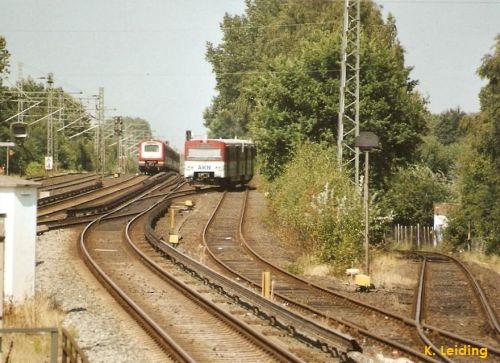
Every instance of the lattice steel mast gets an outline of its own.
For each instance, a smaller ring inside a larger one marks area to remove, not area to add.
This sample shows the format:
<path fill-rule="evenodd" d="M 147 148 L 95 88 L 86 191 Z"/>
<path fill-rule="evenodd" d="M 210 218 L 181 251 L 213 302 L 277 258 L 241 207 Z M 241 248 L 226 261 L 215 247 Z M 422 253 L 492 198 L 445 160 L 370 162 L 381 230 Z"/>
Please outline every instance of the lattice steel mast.
<path fill-rule="evenodd" d="M 47 105 L 47 113 L 48 117 L 47 122 L 47 147 L 46 156 L 53 159 L 54 149 L 54 140 L 53 129 L 54 131 L 52 114 L 53 110 L 53 74 L 49 73 L 47 77 L 47 98 L 48 96 Z"/>
<path fill-rule="evenodd" d="M 356 184 L 360 183 L 359 172 L 359 149 L 354 146 L 354 138 L 359 135 L 359 106 L 360 70 L 360 31 L 361 27 L 360 14 L 360 6 L 361 0 L 345 0 L 344 4 L 343 27 L 343 31 L 341 51 L 341 71 L 340 94 L 337 143 L 339 169 L 346 167 L 351 169 L 354 163 L 354 175 Z"/>
<path fill-rule="evenodd" d="M 97 137 L 98 143 L 98 159 L 99 169 L 104 176 L 106 169 L 106 145 L 104 129 L 105 123 L 104 93 L 104 88 L 99 86 L 98 105 L 98 113 L 97 117 L 98 119 L 98 127 L 97 131 L 98 133 Z"/>

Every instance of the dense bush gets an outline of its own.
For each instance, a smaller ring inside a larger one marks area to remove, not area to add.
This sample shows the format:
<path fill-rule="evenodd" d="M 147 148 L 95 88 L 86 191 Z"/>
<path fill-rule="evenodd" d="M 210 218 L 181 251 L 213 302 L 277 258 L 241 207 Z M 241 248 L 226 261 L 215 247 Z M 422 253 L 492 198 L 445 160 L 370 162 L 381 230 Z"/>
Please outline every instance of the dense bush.
<path fill-rule="evenodd" d="M 359 192 L 349 178 L 338 170 L 334 150 L 317 144 L 305 143 L 296 149 L 293 158 L 285 167 L 283 173 L 270 184 L 270 193 L 271 207 L 275 217 L 281 227 L 294 234 L 302 246 L 304 251 L 313 253 L 323 261 L 332 263 L 334 267 L 341 268 L 351 266 L 359 260 L 362 250 L 363 216 L 362 201 Z"/>
<path fill-rule="evenodd" d="M 36 177 L 43 176 L 45 171 L 44 172 L 44 167 L 42 164 L 35 161 L 32 161 L 27 165 L 26 170 L 26 176 L 29 177 Z"/>
<path fill-rule="evenodd" d="M 408 225 L 420 223 L 426 225 L 432 224 L 433 220 L 433 209 L 434 203 L 447 201 L 450 197 L 452 192 L 449 184 L 443 174 L 439 173 L 434 173 L 429 167 L 421 165 L 415 165 L 405 168 L 399 168 L 394 175 L 388 182 L 388 191 L 382 196 L 381 205 L 386 214 L 394 214 L 394 222 Z"/>

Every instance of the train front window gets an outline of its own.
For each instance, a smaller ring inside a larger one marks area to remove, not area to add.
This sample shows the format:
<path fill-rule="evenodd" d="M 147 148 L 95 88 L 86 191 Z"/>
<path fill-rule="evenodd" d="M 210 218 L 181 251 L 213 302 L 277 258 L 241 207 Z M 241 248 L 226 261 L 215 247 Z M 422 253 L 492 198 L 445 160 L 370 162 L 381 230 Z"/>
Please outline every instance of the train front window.
<path fill-rule="evenodd" d="M 147 143 L 144 147 L 144 151 L 147 152 L 158 152 L 159 150 L 159 146 L 157 145 L 147 145 Z"/>
<path fill-rule="evenodd" d="M 221 149 L 211 148 L 190 148 L 192 149 L 188 149 L 188 159 L 191 160 L 205 160 L 210 159 L 208 160 L 220 159 L 221 157 Z"/>

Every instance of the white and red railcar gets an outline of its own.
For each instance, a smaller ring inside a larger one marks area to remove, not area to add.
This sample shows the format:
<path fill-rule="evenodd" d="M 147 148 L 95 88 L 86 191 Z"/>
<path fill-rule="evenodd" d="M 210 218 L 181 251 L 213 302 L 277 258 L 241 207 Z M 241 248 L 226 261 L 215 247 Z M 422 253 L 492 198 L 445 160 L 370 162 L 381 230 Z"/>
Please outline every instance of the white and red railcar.
<path fill-rule="evenodd" d="M 172 171 L 179 172 L 179 162 L 180 158 L 179 154 L 166 143 L 162 141 L 154 140 L 140 142 L 138 146 L 139 150 L 138 159 L 140 172 L 148 174 L 154 174 L 159 172 Z"/>
<path fill-rule="evenodd" d="M 185 142 L 184 177 L 193 183 L 198 183 L 222 185 L 228 185 L 245 184 L 249 182 L 253 176 L 255 153 L 255 146 L 251 141 L 234 139 L 192 139 Z"/>

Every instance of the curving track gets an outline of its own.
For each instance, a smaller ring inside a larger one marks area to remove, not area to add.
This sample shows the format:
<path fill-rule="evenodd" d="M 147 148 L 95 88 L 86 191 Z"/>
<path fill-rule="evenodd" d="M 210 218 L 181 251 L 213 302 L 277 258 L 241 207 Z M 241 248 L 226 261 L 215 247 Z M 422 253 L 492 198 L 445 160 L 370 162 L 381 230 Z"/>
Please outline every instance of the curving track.
<path fill-rule="evenodd" d="M 424 343 L 418 335 L 416 321 L 358 301 L 339 293 L 311 283 L 288 272 L 274 265 L 258 254 L 247 242 L 243 234 L 247 192 L 228 192 L 223 195 L 204 231 L 204 242 L 216 266 L 231 276 L 246 281 L 255 287 L 260 289 L 261 271 L 270 270 L 275 282 L 274 294 L 277 299 L 304 312 L 312 314 L 317 318 L 326 320 L 335 326 L 343 326 L 354 336 L 360 337 L 359 341 L 369 340 L 391 350 L 396 349 L 408 355 L 427 361 L 435 361 L 436 357 L 424 355 Z M 468 339 L 424 323 L 424 328 L 439 336 L 444 340 L 459 344 L 482 345 Z M 499 354 L 493 347 L 490 353 Z"/>
<path fill-rule="evenodd" d="M 172 359 L 180 361 L 259 361 L 301 361 L 293 355 L 269 342 L 265 338 L 222 311 L 216 306 L 197 295 L 195 291 L 177 280 L 173 274 L 158 266 L 152 259 L 141 253 L 140 247 L 143 242 L 143 220 L 151 207 L 153 201 L 144 193 L 141 197 L 89 223 L 82 233 L 79 246 L 82 256 L 87 264 L 98 278 L 118 300 L 168 352 Z M 106 219 L 116 212 L 137 214 L 131 221 L 128 217 Z M 191 192 L 177 192 L 159 199 L 163 200 Z"/>
<path fill-rule="evenodd" d="M 38 208 L 38 213 L 37 223 L 42 224 L 46 222 L 59 221 L 67 216 L 67 210 L 70 208 L 94 201 L 98 200 L 104 197 L 108 198 L 113 195 L 126 193 L 127 188 L 131 188 L 149 178 L 141 175 L 142 176 L 134 176 L 128 177 L 114 184 L 88 193 L 75 196 L 46 206 L 42 206 Z"/>
<path fill-rule="evenodd" d="M 47 183 L 38 190 L 43 191 L 48 191 L 52 192 L 57 191 L 61 189 L 65 189 L 69 187 L 73 187 L 73 186 L 91 182 L 96 181 L 101 179 L 101 176 L 96 174 L 84 174 L 80 176 L 80 175 L 74 177 L 67 180 L 62 181 L 53 183 Z"/>
<path fill-rule="evenodd" d="M 498 337 L 498 321 L 490 304 L 480 286 L 468 268 L 459 259 L 436 252 L 417 251 L 408 254 L 418 256 L 422 261 L 417 292 L 415 319 L 418 325 L 418 330 L 421 337 L 443 361 L 451 362 L 450 358 L 442 353 L 439 347 L 454 347 L 449 341 L 438 335 L 428 334 L 421 326 L 421 322 L 427 320 L 440 327 L 461 335 L 466 335 L 487 348 L 491 355 L 498 357 L 499 342 Z M 467 361 L 470 357 L 454 357 L 455 360 Z"/>

